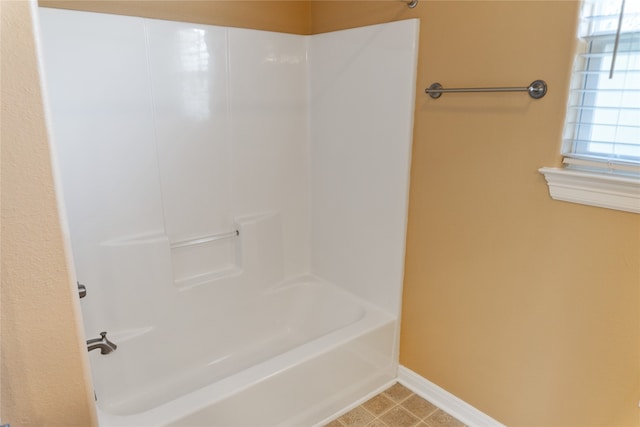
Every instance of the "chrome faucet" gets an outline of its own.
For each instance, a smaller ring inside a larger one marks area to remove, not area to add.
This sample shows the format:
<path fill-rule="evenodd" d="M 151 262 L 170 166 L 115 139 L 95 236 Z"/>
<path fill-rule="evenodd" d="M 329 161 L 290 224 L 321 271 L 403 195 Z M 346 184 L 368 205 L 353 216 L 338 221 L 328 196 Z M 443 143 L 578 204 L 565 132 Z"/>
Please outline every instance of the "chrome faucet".
<path fill-rule="evenodd" d="M 87 341 L 88 351 L 91 351 L 96 349 L 100 349 L 100 354 L 108 354 L 112 352 L 117 349 L 117 345 L 109 341 L 106 336 L 108 332 L 100 332 L 101 338 L 92 339 Z"/>

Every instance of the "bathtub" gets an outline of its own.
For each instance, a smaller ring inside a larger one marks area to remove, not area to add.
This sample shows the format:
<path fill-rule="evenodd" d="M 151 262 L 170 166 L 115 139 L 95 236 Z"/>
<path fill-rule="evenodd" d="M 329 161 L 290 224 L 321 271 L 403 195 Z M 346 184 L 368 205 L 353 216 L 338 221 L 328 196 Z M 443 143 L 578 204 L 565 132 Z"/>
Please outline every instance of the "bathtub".
<path fill-rule="evenodd" d="M 105 356 L 94 350 L 88 354 L 101 427 L 222 426 L 314 426 L 394 380 L 397 367 L 415 84 L 418 20 L 409 20 L 310 36 L 305 36 L 132 17 L 40 8 L 40 34 L 52 139 L 63 192 L 76 276 L 87 287 L 87 296 L 80 301 L 87 341 L 105 332 L 118 349 Z"/>
<path fill-rule="evenodd" d="M 265 290 L 261 294 L 238 299 L 226 304 L 227 311 L 236 313 L 232 335 L 217 334 L 215 339 L 204 333 L 192 333 L 195 328 L 184 319 L 171 318 L 165 323 L 182 329 L 178 342 L 168 342 L 164 353 L 151 345 L 158 340 L 157 331 L 145 331 L 120 340 L 118 350 L 107 356 L 96 355 L 91 365 L 111 370 L 101 372 L 101 389 L 96 391 L 99 422 L 101 427 L 140 426 L 300 426 L 314 426 L 373 390 L 386 384 L 395 377 L 397 366 L 394 356 L 394 336 L 397 326 L 395 318 L 333 285 L 309 275 Z M 200 314 L 193 307 L 189 320 L 205 322 L 206 309 Z M 212 321 L 217 313 L 208 312 Z"/>

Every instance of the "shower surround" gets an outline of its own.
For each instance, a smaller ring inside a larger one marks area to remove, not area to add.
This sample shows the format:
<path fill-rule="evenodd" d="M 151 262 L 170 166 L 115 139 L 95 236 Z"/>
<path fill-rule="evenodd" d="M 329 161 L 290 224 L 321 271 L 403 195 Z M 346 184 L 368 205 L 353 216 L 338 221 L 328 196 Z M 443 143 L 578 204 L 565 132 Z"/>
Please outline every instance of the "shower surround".
<path fill-rule="evenodd" d="M 101 426 L 315 425 L 362 397 L 388 384 L 396 376 L 414 102 L 418 20 L 411 20 L 311 36 L 304 36 L 129 17 L 39 8 L 40 45 L 53 143 L 77 276 L 88 290 L 81 303 L 87 340 L 105 331 L 118 348 L 110 355 L 89 352 Z"/>

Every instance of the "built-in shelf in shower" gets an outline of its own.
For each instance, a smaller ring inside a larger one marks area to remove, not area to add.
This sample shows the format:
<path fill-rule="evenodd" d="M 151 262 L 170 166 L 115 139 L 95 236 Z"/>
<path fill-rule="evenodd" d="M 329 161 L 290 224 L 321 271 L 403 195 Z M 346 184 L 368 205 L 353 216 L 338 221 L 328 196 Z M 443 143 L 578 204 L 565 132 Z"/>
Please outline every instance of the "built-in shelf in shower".
<path fill-rule="evenodd" d="M 238 254 L 239 232 L 236 228 L 232 231 L 194 236 L 174 241 L 170 245 L 174 284 L 182 289 L 201 285 L 224 278 L 236 276 L 242 272 L 238 264 Z"/>
<path fill-rule="evenodd" d="M 197 245 L 208 243 L 220 240 L 229 239 L 239 236 L 239 230 L 234 230 L 229 232 L 214 234 L 204 236 L 200 236 L 193 238 L 179 241 L 171 243 L 171 247 L 172 249 Z"/>

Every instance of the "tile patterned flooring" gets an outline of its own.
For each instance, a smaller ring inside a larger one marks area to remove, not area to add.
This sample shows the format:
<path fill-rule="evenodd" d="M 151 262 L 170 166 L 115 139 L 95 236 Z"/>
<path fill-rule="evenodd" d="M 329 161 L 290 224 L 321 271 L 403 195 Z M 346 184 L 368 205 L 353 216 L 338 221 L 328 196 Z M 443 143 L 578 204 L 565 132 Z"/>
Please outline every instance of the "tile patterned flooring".
<path fill-rule="evenodd" d="M 464 424 L 426 400 L 420 397 L 399 383 L 395 383 L 394 385 L 328 424 L 324 427 L 461 427 L 465 427 Z"/>

